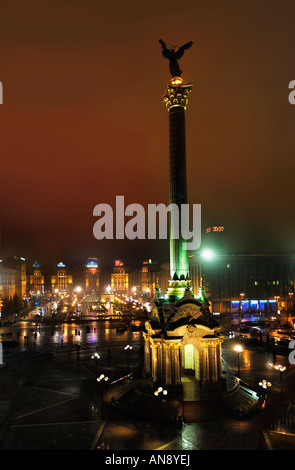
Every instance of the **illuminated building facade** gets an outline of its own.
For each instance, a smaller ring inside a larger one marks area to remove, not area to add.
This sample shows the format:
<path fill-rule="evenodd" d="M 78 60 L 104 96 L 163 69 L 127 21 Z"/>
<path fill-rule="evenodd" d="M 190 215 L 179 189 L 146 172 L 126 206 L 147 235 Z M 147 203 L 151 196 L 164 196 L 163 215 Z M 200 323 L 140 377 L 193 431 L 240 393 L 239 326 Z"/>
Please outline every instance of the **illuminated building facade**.
<path fill-rule="evenodd" d="M 285 310 L 294 310 L 295 257 L 293 254 L 252 254 L 246 253 L 224 254 L 214 253 L 212 260 L 204 260 L 198 252 L 189 258 L 191 278 L 193 289 L 203 284 L 206 286 L 206 292 L 211 300 L 213 311 L 221 313 L 250 312 L 273 313 Z"/>
<path fill-rule="evenodd" d="M 117 294 L 121 294 L 128 295 L 129 291 L 129 277 L 127 272 L 126 271 L 124 264 L 121 260 L 115 260 L 115 263 L 113 269 L 113 273 L 111 273 L 111 290 Z"/>
<path fill-rule="evenodd" d="M 160 283 L 161 274 L 161 270 L 158 266 L 156 261 L 149 259 L 148 261 L 144 261 L 142 266 L 141 273 L 141 282 L 142 294 L 153 299 L 156 293 L 156 289 Z"/>
<path fill-rule="evenodd" d="M 0 269 L 0 274 L 2 282 L 0 278 L 0 283 L 2 287 L 3 298 L 12 298 L 16 293 L 21 300 L 26 297 L 27 280 L 26 275 L 26 260 L 22 257 L 11 257 L 2 261 Z"/>
<path fill-rule="evenodd" d="M 44 292 L 44 277 L 41 273 L 41 271 L 38 263 L 36 261 L 33 266 L 34 270 L 32 275 L 27 276 L 27 281 L 29 293 L 37 295 L 39 294 L 43 294 Z"/>
<path fill-rule="evenodd" d="M 85 293 L 88 294 L 93 292 L 98 294 L 99 290 L 99 283 L 100 273 L 97 259 L 95 258 L 89 258 L 85 267 Z"/>
<path fill-rule="evenodd" d="M 0 299 L 6 298 L 8 299 L 13 298 L 13 297 L 17 291 L 16 280 L 16 270 L 14 269 L 4 267 L 0 264 Z"/>
<path fill-rule="evenodd" d="M 15 306 L 21 307 L 23 304 L 23 300 L 26 296 L 26 263 L 24 258 L 11 257 L 0 262 L 0 317 L 3 318 L 8 312 L 10 302 L 13 301 Z M 12 316 L 9 320 L 13 321 L 16 319 Z"/>
<path fill-rule="evenodd" d="M 52 293 L 61 294 L 71 293 L 73 289 L 73 280 L 72 275 L 68 275 L 67 272 L 65 264 L 63 262 L 59 262 L 57 265 L 57 271 L 56 275 L 52 275 L 51 277 Z"/>

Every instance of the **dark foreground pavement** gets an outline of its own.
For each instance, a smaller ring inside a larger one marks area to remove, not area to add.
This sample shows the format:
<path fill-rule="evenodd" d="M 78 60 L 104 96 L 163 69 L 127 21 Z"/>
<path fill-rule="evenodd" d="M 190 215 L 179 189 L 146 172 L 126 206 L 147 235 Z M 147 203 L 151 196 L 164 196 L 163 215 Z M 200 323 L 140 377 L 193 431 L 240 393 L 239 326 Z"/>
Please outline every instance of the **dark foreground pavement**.
<path fill-rule="evenodd" d="M 98 450 L 102 449 L 115 450 L 264 450 L 271 448 L 295 448 L 292 437 L 280 436 L 276 430 L 271 431 L 275 437 L 265 433 L 265 412 L 259 413 L 244 419 L 239 419 L 229 416 L 226 420 L 207 423 L 184 423 L 180 428 L 174 423 L 164 423 L 161 434 L 158 422 L 143 420 L 129 414 L 119 412 L 111 406 L 103 406 L 101 398 L 101 390 L 95 379 L 96 375 L 95 362 L 90 359 L 91 351 L 85 351 L 78 355 L 75 351 L 61 351 L 49 354 L 32 350 L 13 352 L 7 356 L 7 366 L 0 369 L 0 450 Z M 111 381 L 127 373 L 125 362 L 120 355 L 113 354 L 111 362 L 106 354 L 100 366 Z M 278 413 L 277 409 L 273 405 L 271 413 Z M 129 367 L 135 367 L 135 363 Z"/>

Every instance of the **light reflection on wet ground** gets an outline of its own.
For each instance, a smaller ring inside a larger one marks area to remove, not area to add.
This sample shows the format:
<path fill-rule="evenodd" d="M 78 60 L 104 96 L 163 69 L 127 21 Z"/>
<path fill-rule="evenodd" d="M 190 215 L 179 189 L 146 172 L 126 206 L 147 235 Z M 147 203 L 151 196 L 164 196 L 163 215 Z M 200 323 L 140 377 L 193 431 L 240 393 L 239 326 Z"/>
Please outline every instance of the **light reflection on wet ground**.
<path fill-rule="evenodd" d="M 37 323 L 26 321 L 22 321 L 15 324 L 1 327 L 0 332 L 3 340 L 7 339 L 19 342 L 22 347 L 27 346 L 26 337 L 30 346 L 35 345 L 39 347 L 53 348 L 78 344 L 84 347 L 111 347 L 117 344 L 136 343 L 141 340 L 143 334 L 139 331 L 133 331 L 129 328 L 123 332 L 117 332 L 116 328 L 118 323 L 117 321 L 96 321 L 84 323 L 67 323 L 52 325 L 41 323 Z"/>

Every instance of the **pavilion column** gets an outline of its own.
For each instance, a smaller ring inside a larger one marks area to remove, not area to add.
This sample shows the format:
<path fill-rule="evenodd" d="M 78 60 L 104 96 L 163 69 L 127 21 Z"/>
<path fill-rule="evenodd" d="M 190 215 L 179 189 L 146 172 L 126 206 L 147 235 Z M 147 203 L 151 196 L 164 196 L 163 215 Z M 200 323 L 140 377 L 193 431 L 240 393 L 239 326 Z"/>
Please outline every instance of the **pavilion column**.
<path fill-rule="evenodd" d="M 150 339 L 148 335 L 144 334 L 145 345 L 144 348 L 144 358 L 145 364 L 144 362 L 145 372 L 148 373 L 151 371 L 151 363 L 150 344 Z"/>
<path fill-rule="evenodd" d="M 202 341 L 203 351 L 203 381 L 218 382 L 222 377 L 222 368 L 221 349 L 222 339 L 216 337 L 211 339 L 210 341 Z"/>
<path fill-rule="evenodd" d="M 168 386 L 169 385 L 172 383 L 171 378 L 171 345 L 169 344 L 164 343 L 165 359 L 166 370 L 165 371 L 165 382 Z"/>
<path fill-rule="evenodd" d="M 152 347 L 152 377 L 154 382 L 156 382 L 157 381 L 159 377 L 158 364 L 158 347 L 159 345 L 153 342 Z"/>
<path fill-rule="evenodd" d="M 205 341 L 203 344 L 203 375 L 202 380 L 203 382 L 208 381 L 209 381 L 210 377 L 209 372 L 209 356 L 208 345 Z"/>
<path fill-rule="evenodd" d="M 180 345 L 175 343 L 174 348 L 174 384 L 177 385 L 181 383 L 180 364 Z"/>
<path fill-rule="evenodd" d="M 218 375 L 219 379 L 222 378 L 222 362 L 221 347 L 221 343 L 219 340 L 217 347 L 216 346 L 217 359 L 217 363 Z"/>
<path fill-rule="evenodd" d="M 217 358 L 216 344 L 211 344 L 209 349 L 210 353 L 210 359 L 211 381 L 213 382 L 217 382 L 218 380 Z"/>
<path fill-rule="evenodd" d="M 163 341 L 160 342 L 162 343 L 158 343 L 158 374 L 160 379 L 163 380 L 164 376 L 165 358 L 165 351 Z"/>

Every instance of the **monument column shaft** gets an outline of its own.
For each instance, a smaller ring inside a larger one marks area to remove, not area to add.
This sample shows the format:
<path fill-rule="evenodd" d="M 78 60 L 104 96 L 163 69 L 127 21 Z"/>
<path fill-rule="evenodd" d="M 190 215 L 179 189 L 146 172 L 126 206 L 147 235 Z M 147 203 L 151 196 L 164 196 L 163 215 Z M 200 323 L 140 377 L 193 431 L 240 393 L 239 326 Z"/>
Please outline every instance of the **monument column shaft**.
<path fill-rule="evenodd" d="M 181 229 L 181 204 L 187 204 L 187 187 L 186 164 L 186 147 L 185 124 L 185 108 L 182 106 L 172 106 L 169 111 L 169 142 L 170 166 L 169 170 L 170 174 L 169 187 L 169 192 L 170 204 L 175 204 L 178 208 L 178 234 L 175 234 L 173 225 L 171 223 L 170 236 L 170 265 L 171 279 L 176 273 L 179 279 L 181 275 L 187 276 L 189 270 L 188 259 L 188 255 L 184 245 L 187 242 L 182 238 Z"/>
<path fill-rule="evenodd" d="M 187 190 L 186 167 L 186 149 L 185 126 L 185 109 L 181 106 L 174 106 L 170 108 L 169 115 L 170 157 L 170 203 L 183 204 L 187 204 Z"/>

